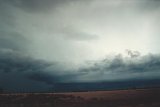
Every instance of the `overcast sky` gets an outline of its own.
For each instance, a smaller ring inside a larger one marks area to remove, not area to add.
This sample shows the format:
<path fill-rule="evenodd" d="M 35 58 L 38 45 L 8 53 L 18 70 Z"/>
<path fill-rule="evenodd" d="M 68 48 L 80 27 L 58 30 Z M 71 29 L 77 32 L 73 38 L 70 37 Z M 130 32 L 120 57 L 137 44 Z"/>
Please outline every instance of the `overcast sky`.
<path fill-rule="evenodd" d="M 41 80 L 50 84 L 54 82 L 61 82 L 68 81 L 66 82 L 79 81 L 93 81 L 114 80 L 136 78 L 160 78 L 160 56 L 159 58 L 160 50 L 159 43 L 160 45 L 160 1 L 156 0 L 40 0 L 0 0 L 0 62 L 1 60 L 0 69 L 1 77 L 12 77 L 13 79 L 18 78 L 13 83 L 13 84 L 22 79 L 22 77 L 26 76 L 25 81 L 31 84 L 31 88 L 35 81 L 40 81 L 39 85 L 43 86 L 46 83 L 41 84 Z M 11 81 L 1 78 L 0 79 L 3 86 Z M 43 73 L 47 76 L 42 77 Z M 147 69 L 146 65 L 151 67 Z M 5 86 L 9 88 L 13 86 Z M 11 73 L 5 73 L 7 72 L 13 72 Z"/>

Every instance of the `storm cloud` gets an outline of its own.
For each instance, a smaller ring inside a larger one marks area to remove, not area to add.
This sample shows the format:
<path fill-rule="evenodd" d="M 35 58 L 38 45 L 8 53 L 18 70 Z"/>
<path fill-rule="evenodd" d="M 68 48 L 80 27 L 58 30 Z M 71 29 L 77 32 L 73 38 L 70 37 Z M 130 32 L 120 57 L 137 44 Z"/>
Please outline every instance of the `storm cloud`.
<path fill-rule="evenodd" d="M 52 61 L 65 62 L 65 63 L 82 64 L 86 61 L 91 60 L 97 60 L 112 52 L 121 53 L 126 49 L 136 50 L 141 52 L 143 54 L 147 54 L 151 52 L 154 54 L 158 54 L 160 49 L 157 45 L 159 44 L 159 21 L 160 16 L 158 15 L 160 8 L 159 9 L 160 1 L 151 1 L 147 0 L 141 1 L 136 0 L 132 1 L 127 1 L 119 0 L 115 1 L 95 0 L 90 1 L 90 0 L 83 1 L 79 0 L 78 1 L 72 0 L 47 0 L 43 1 L 33 0 L 0 0 L 0 15 L 1 13 L 0 21 L 1 25 L 0 26 L 1 29 L 0 34 L 2 42 L 0 42 L 2 47 L 10 47 L 16 49 L 23 49 L 23 51 L 33 57 L 46 60 Z M 15 35 L 19 35 L 18 38 L 14 36 Z M 15 45 L 12 45 L 14 40 Z M 7 35 L 9 37 L 3 37 Z"/>
<path fill-rule="evenodd" d="M 82 72 L 85 74 L 83 79 L 85 80 L 83 81 L 109 81 L 120 80 L 124 80 L 135 79 L 133 80 L 140 79 L 152 79 L 157 78 L 157 80 L 160 76 L 160 72 L 159 68 L 160 62 L 160 57 L 159 55 L 147 54 L 149 55 L 134 57 L 134 58 L 131 56 L 127 57 L 122 55 L 123 54 L 118 54 L 118 55 L 108 58 L 108 57 L 102 60 L 97 61 L 90 63 L 90 67 L 81 69 L 80 72 Z M 87 77 L 88 75 L 88 79 Z"/>
<path fill-rule="evenodd" d="M 35 90 L 39 89 L 37 90 L 45 89 L 45 87 L 47 87 L 49 88 L 48 84 L 37 82 L 33 79 L 28 78 L 34 74 L 32 73 L 39 73 L 44 72 L 47 76 L 47 72 L 44 70 L 51 64 L 42 61 L 36 60 L 33 59 L 27 56 L 25 56 L 19 53 L 12 50 L 4 49 L 2 50 L 1 48 L 0 55 L 0 86 L 7 90 L 14 91 L 20 90 L 18 91 L 20 91 L 24 89 Z M 42 88 L 37 88 L 40 87 Z"/>
<path fill-rule="evenodd" d="M 0 86 L 4 88 L 5 90 L 12 91 L 46 91 L 51 89 L 55 83 L 59 83 L 70 82 L 74 81 L 74 78 L 79 74 L 77 73 L 72 73 L 66 68 L 61 68 L 65 65 L 60 64 L 56 62 L 48 62 L 43 60 L 35 59 L 27 55 L 25 55 L 17 51 L 14 51 L 10 49 L 1 49 L 0 52 Z"/>
<path fill-rule="evenodd" d="M 113 0 L 59 0 L 46 0 L 42 1 L 36 0 L 0 0 L 0 76 L 0 86 L 7 90 L 11 90 L 13 91 L 26 89 L 34 91 L 40 90 L 48 90 L 53 88 L 54 84 L 61 83 L 97 82 L 116 81 L 126 81 L 140 79 L 148 80 L 151 79 L 156 79 L 160 78 L 160 50 L 159 45 L 160 41 L 160 25 L 159 21 L 160 17 L 159 13 L 160 11 L 160 2 L 157 0 L 145 0 L 141 1 L 137 0 L 132 1 L 128 0 L 125 1 L 121 0 L 111 1 Z M 127 52 L 124 54 L 124 49 Z"/>
<path fill-rule="evenodd" d="M 53 84 L 64 83 L 86 83 L 91 82 L 91 83 L 95 82 L 122 81 L 138 80 L 140 79 L 145 80 L 156 79 L 160 78 L 160 57 L 159 55 L 155 55 L 149 54 L 151 55 L 141 56 L 135 57 L 133 58 L 129 56 L 125 57 L 120 54 L 113 57 L 113 56 L 109 58 L 108 57 L 103 60 L 95 61 L 88 63 L 83 64 L 86 66 L 83 66 L 78 69 L 72 69 L 62 68 L 64 65 L 54 62 L 47 62 L 42 60 L 38 60 L 27 56 L 21 55 L 20 53 L 14 52 L 10 50 L 1 50 L 0 57 L 0 83 L 2 88 L 3 86 L 6 90 L 13 91 L 21 90 L 30 91 L 46 91 L 51 89 L 55 85 Z"/>

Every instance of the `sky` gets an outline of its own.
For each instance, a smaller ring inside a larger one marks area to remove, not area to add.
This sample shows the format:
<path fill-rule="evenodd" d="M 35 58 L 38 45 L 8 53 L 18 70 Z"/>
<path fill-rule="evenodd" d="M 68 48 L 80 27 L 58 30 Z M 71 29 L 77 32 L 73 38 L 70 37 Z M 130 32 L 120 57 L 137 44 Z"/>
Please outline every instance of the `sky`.
<path fill-rule="evenodd" d="M 140 79 L 148 80 L 149 79 L 160 79 L 160 49 L 159 45 L 160 41 L 160 1 L 156 0 L 80 0 L 13 0 L 0 0 L 0 87 L 9 90 L 28 89 L 35 90 L 44 90 L 52 87 L 54 83 L 90 82 L 113 81 L 124 81 Z"/>

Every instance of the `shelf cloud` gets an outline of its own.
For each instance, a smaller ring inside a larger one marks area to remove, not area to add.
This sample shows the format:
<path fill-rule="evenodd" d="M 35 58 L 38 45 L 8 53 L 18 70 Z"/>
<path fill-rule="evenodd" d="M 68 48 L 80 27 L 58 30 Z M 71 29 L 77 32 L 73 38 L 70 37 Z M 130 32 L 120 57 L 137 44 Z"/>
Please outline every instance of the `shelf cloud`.
<path fill-rule="evenodd" d="M 59 83 L 99 82 L 114 81 L 125 81 L 141 79 L 147 80 L 152 79 L 158 79 L 160 76 L 160 50 L 159 45 L 160 41 L 160 21 L 159 23 L 160 15 L 159 16 L 160 8 L 160 2 L 156 0 L 145 0 L 141 1 L 137 0 L 132 1 L 128 0 L 125 1 L 121 0 L 112 1 L 112 0 L 55 0 L 47 0 L 43 1 L 35 0 L 0 0 L 0 69 L 0 87 L 4 87 L 5 89 L 15 91 L 22 88 L 29 88 L 34 91 L 39 90 L 44 90 L 52 88 L 54 84 Z"/>

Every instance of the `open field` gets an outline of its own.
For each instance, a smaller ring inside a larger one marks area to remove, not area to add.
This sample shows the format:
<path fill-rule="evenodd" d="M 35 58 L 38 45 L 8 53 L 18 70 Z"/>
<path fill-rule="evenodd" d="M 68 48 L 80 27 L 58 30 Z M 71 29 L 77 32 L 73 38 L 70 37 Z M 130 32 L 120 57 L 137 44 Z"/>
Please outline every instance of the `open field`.
<path fill-rule="evenodd" d="M 0 107 L 160 107 L 160 88 L 156 88 L 154 89 L 138 89 L 124 90 L 104 91 L 84 92 L 80 92 L 62 93 L 33 93 L 13 94 L 0 94 Z"/>

